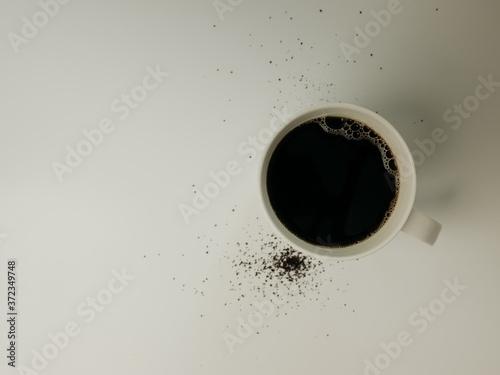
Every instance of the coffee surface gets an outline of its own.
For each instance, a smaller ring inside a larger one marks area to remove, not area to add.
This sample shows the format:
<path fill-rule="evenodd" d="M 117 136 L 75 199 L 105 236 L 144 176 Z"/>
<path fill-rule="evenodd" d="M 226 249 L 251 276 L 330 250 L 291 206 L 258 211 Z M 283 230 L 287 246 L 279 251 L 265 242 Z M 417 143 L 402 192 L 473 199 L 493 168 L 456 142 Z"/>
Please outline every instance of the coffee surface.
<path fill-rule="evenodd" d="M 286 228 L 302 240 L 317 245 L 331 247 L 345 247 L 367 239 L 379 230 L 389 217 L 397 199 L 399 183 L 399 176 L 396 163 L 392 153 L 385 141 L 367 125 L 348 118 L 326 116 L 318 118 L 300 125 L 289 132 L 279 143 L 271 156 L 267 171 L 267 191 L 271 205 L 277 217 Z"/>

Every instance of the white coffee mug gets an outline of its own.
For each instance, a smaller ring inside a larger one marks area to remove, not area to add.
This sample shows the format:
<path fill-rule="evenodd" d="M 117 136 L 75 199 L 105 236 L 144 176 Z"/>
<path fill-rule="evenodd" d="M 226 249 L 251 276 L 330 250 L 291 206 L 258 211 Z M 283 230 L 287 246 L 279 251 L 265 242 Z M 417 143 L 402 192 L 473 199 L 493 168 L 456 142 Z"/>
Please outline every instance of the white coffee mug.
<path fill-rule="evenodd" d="M 300 113 L 287 122 L 284 126 L 267 145 L 259 171 L 259 187 L 261 200 L 267 217 L 277 233 L 294 248 L 323 259 L 336 260 L 345 260 L 356 259 L 370 254 L 381 248 L 402 231 L 430 245 L 434 244 L 441 230 L 441 224 L 413 209 L 416 190 L 416 173 L 413 158 L 407 145 L 395 128 L 386 120 L 379 115 L 369 110 L 359 106 L 348 104 L 338 103 L 312 108 Z M 323 116 L 347 117 L 365 124 L 372 128 L 385 140 L 393 154 L 397 163 L 400 176 L 399 190 L 396 203 L 392 213 L 386 223 L 372 235 L 363 241 L 344 247 L 331 247 L 309 243 L 301 239 L 292 233 L 283 225 L 274 212 L 269 200 L 266 181 L 269 162 L 276 147 L 280 142 L 291 130 L 300 125 L 311 120 Z"/>

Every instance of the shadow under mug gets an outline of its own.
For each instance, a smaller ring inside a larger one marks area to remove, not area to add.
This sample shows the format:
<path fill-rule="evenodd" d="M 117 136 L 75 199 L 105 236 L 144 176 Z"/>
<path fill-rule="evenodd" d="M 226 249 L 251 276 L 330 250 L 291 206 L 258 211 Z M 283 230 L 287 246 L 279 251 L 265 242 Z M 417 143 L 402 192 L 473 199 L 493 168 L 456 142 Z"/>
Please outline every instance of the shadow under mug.
<path fill-rule="evenodd" d="M 298 114 L 287 122 L 283 127 L 268 144 L 263 156 L 259 172 L 259 186 L 261 201 L 268 219 L 276 232 L 295 249 L 320 258 L 324 260 L 350 260 L 371 254 L 381 248 L 402 231 L 430 245 L 434 244 L 441 230 L 441 224 L 413 209 L 416 190 L 416 172 L 414 162 L 409 148 L 399 133 L 389 122 L 379 115 L 365 108 L 350 104 L 337 103 L 312 108 Z M 394 155 L 398 168 L 400 178 L 398 197 L 392 213 L 386 223 L 373 234 L 364 240 L 345 247 L 330 247 L 306 242 L 289 231 L 278 218 L 272 207 L 268 196 L 266 180 L 269 162 L 277 145 L 294 128 L 315 118 L 324 116 L 347 117 L 365 124 L 377 132 L 386 142 Z"/>

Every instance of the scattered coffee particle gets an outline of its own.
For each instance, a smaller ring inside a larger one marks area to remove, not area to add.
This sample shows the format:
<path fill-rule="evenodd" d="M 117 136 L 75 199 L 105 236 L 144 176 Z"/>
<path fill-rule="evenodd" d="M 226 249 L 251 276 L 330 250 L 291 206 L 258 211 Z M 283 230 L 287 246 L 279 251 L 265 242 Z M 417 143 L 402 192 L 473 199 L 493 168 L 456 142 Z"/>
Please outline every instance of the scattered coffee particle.
<path fill-rule="evenodd" d="M 331 288 L 326 286 L 334 281 L 332 274 L 339 267 L 331 263 L 325 264 L 321 261 L 292 248 L 273 233 L 268 225 L 262 225 L 256 217 L 257 223 L 252 224 L 248 223 L 243 229 L 245 234 L 250 239 L 236 242 L 236 248 L 229 247 L 226 252 L 225 259 L 230 262 L 234 273 L 234 278 L 229 278 L 228 282 L 230 291 L 238 295 L 245 294 L 246 299 L 236 299 L 241 309 L 250 301 L 260 301 L 266 299 L 272 301 L 283 300 L 287 303 L 277 305 L 276 316 L 280 311 L 285 312 L 291 309 L 299 308 L 306 302 L 315 302 L 322 309 L 331 304 L 330 299 Z M 326 289 L 330 292 L 321 292 Z M 229 300 L 227 304 L 233 304 Z"/>

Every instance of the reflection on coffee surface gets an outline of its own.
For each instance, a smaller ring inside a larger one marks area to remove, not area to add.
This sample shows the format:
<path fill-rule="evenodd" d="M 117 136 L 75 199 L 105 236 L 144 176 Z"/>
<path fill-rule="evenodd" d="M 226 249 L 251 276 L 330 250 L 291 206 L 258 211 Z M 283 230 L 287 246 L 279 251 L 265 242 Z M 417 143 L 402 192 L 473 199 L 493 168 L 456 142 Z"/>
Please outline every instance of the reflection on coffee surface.
<path fill-rule="evenodd" d="M 325 116 L 313 119 L 296 127 L 284 136 L 273 152 L 268 166 L 266 182 L 268 196 L 272 207 L 278 219 L 293 234 L 305 241 L 317 245 L 331 247 L 345 247 L 365 240 L 378 231 L 390 217 L 397 199 L 399 187 L 399 173 L 395 159 L 386 142 L 372 129 L 366 124 L 344 117 Z"/>

